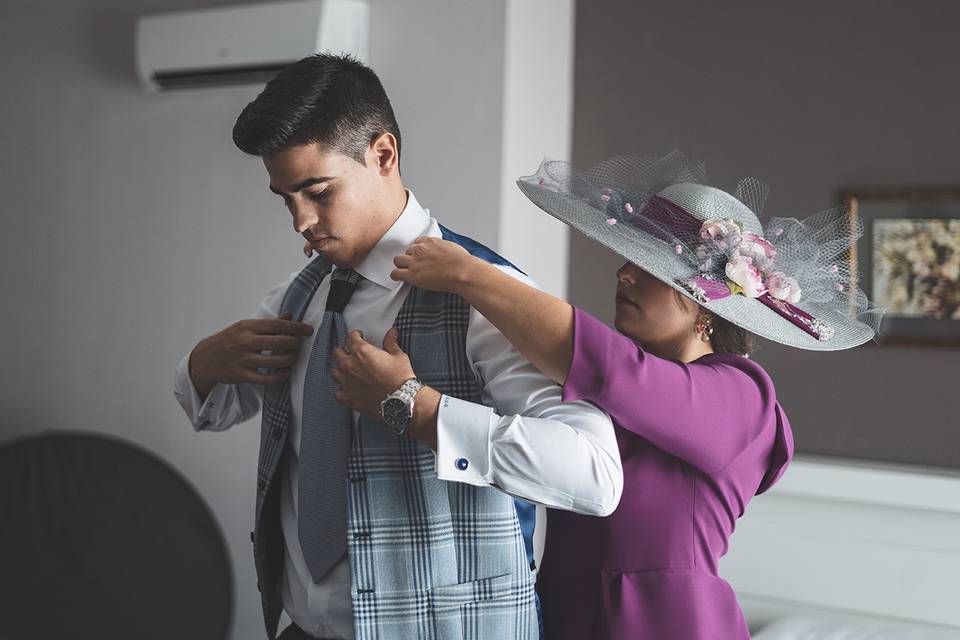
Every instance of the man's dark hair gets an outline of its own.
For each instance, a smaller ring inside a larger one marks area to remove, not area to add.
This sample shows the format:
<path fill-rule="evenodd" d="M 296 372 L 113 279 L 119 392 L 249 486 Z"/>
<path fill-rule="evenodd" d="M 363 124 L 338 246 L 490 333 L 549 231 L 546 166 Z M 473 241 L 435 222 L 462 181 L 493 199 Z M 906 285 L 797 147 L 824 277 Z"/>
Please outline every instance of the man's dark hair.
<path fill-rule="evenodd" d="M 263 157 L 295 146 L 316 143 L 365 164 L 365 153 L 371 142 L 379 135 L 389 132 L 396 137 L 398 157 L 400 150 L 400 131 L 389 100 L 377 75 L 370 69 L 349 55 L 314 54 L 283 69 L 266 86 L 259 96 L 245 107 L 239 116 L 233 130 L 233 141 L 243 152 Z"/>

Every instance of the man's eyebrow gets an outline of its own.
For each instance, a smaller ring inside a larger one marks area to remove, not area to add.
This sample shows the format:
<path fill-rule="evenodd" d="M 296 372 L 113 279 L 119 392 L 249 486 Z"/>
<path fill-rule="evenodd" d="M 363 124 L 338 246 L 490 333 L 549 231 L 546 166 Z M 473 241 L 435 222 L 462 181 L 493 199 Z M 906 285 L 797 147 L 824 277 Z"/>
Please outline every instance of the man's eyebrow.
<path fill-rule="evenodd" d="M 314 177 L 308 178 L 293 186 L 292 194 L 298 192 L 309 186 L 320 183 L 333 181 L 335 176 L 321 176 L 319 177 Z M 268 187 L 270 191 L 278 195 L 285 195 L 271 184 Z"/>

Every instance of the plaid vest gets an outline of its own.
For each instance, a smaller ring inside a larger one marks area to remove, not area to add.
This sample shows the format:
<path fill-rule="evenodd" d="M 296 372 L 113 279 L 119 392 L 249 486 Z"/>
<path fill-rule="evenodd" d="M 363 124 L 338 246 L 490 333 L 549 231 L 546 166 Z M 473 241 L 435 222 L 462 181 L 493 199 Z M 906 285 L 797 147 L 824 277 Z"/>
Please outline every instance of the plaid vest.
<path fill-rule="evenodd" d="M 437 480 L 433 452 L 407 436 L 396 436 L 382 422 L 362 417 L 353 432 L 348 469 L 348 551 L 352 572 L 352 599 L 356 640 L 533 640 L 539 637 L 532 565 L 533 507 L 492 488 Z M 481 402 L 482 382 L 478 380 L 464 352 L 470 308 L 460 296 L 412 288 L 395 321 L 401 346 L 408 355 L 419 378 L 440 392 L 472 402 Z M 280 384 L 264 389 L 254 542 L 254 556 L 268 639 L 275 639 L 282 606 L 280 584 L 284 569 L 284 545 L 280 523 L 281 460 L 287 449 L 290 407 L 279 404 Z M 321 255 L 300 272 L 285 294 L 279 313 L 290 311 L 298 321 L 332 265 Z M 444 237 L 495 263 L 510 264 L 478 243 L 442 228 Z"/>

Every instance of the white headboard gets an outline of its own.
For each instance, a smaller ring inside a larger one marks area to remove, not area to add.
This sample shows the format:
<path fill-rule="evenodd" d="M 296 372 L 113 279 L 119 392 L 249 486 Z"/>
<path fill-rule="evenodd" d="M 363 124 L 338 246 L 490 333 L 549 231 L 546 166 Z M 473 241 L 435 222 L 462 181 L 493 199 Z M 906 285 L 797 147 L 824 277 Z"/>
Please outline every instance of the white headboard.
<path fill-rule="evenodd" d="M 832 458 L 797 457 L 779 483 L 766 494 L 754 498 L 732 539 L 730 552 L 720 563 L 721 574 L 733 585 L 752 630 L 785 615 L 800 614 L 843 619 L 883 619 L 957 629 L 960 638 L 960 474 L 902 466 L 864 464 Z"/>

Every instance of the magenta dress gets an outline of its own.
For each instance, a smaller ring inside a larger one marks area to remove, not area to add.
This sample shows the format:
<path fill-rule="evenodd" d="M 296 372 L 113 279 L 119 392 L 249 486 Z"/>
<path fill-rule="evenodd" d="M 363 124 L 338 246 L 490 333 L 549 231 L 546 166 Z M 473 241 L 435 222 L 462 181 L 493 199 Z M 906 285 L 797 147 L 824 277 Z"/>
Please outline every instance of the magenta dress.
<path fill-rule="evenodd" d="M 629 339 L 579 309 L 575 310 L 575 354 L 563 392 L 565 401 L 589 400 L 610 414 L 614 422 L 624 470 L 624 491 L 617 511 L 604 519 L 555 510 L 549 510 L 545 551 L 537 585 L 542 600 L 545 640 L 591 640 L 595 638 L 654 640 L 738 640 L 750 638 L 745 621 L 731 586 L 717 575 L 717 560 L 726 552 L 735 523 L 752 497 L 770 487 L 783 473 L 793 453 L 792 433 L 767 373 L 753 361 L 736 355 L 707 355 L 687 365 L 649 355 Z"/>

